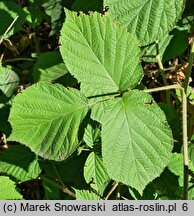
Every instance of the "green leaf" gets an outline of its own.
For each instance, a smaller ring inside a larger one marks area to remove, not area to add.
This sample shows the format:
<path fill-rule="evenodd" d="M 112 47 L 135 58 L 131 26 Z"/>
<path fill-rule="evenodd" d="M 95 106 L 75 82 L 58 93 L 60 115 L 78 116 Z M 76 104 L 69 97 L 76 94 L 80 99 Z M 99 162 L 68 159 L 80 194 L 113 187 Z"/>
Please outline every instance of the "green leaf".
<path fill-rule="evenodd" d="M 84 190 L 79 190 L 75 189 L 76 195 L 76 199 L 79 200 L 100 200 L 100 197 L 94 193 L 90 191 Z"/>
<path fill-rule="evenodd" d="M 179 176 L 179 185 L 183 187 L 184 183 L 184 163 L 183 154 L 179 153 L 173 153 L 173 156 L 169 164 L 168 163 L 168 168 L 171 172 L 177 176 Z M 194 167 L 191 160 L 190 162 L 189 160 L 189 168 L 193 173 L 194 171 Z M 190 180 L 190 177 L 189 178 Z"/>
<path fill-rule="evenodd" d="M 162 110 L 165 114 L 167 121 L 172 131 L 174 140 L 175 140 L 176 144 L 174 146 L 173 150 L 179 152 L 182 145 L 182 133 L 181 135 L 182 127 L 182 123 L 181 118 L 176 109 L 170 104 L 168 104 L 160 102 L 158 104 Z M 175 123 L 176 121 L 176 125 Z"/>
<path fill-rule="evenodd" d="M 159 48 L 159 53 L 161 57 L 162 61 L 164 62 L 171 59 L 176 57 L 179 55 L 180 55 L 187 49 L 188 45 L 187 35 L 185 31 L 180 31 L 176 29 L 175 29 L 161 38 L 160 37 L 158 46 Z M 150 55 L 155 56 L 158 54 L 157 52 L 157 48 L 156 44 L 152 44 L 152 45 L 143 48 L 142 51 L 144 53 L 147 55 Z M 144 57 L 143 60 L 149 62 L 157 62 L 156 58 L 152 58 Z"/>
<path fill-rule="evenodd" d="M 93 96 L 100 93 L 103 94 L 119 91 L 117 90 L 125 90 L 133 87 L 139 82 L 142 77 L 142 69 L 140 63 L 140 55 L 141 55 L 137 40 L 132 35 L 128 34 L 125 28 L 120 28 L 108 17 L 95 13 L 89 16 L 83 15 L 77 17 L 77 13 L 66 10 L 67 18 L 61 32 L 61 36 L 60 39 L 62 44 L 60 50 L 67 67 L 74 76 L 85 86 L 84 91 L 88 88 L 93 90 Z"/>
<path fill-rule="evenodd" d="M 49 15 L 51 18 L 51 25 L 52 29 L 51 30 L 50 35 L 57 34 L 58 34 L 61 28 L 64 21 L 65 16 L 63 8 L 63 0 L 47 0 L 44 4 L 43 6 L 47 15 Z"/>
<path fill-rule="evenodd" d="M 162 36 L 173 29 L 176 23 L 180 17 L 183 11 L 185 0 L 144 0 L 146 1 L 138 0 L 104 0 L 104 5 L 109 5 L 109 12 L 112 17 L 117 21 L 123 25 L 127 26 L 128 31 L 137 36 L 141 43 L 141 45 L 146 45 L 151 43 L 155 41 Z"/>
<path fill-rule="evenodd" d="M 1 92 L 0 95 L 0 114 L 1 112 L 0 119 L 0 130 L 7 138 L 11 133 L 11 126 L 9 122 L 8 123 L 8 118 L 10 109 L 10 105 L 5 104 L 3 103 L 4 104 L 1 103 L 2 97 Z M 4 97 L 3 100 L 5 99 Z"/>
<path fill-rule="evenodd" d="M 86 161 L 84 168 L 84 176 L 88 185 L 91 181 L 91 187 L 94 189 L 101 195 L 103 194 L 105 188 L 109 182 L 110 179 L 104 166 L 102 160 L 96 153 L 92 152 L 93 153 L 90 153 Z"/>
<path fill-rule="evenodd" d="M 49 82 L 54 81 L 59 78 L 63 76 L 68 73 L 68 71 L 66 65 L 63 63 L 59 63 L 61 64 L 57 64 L 53 66 L 43 69 L 39 68 L 40 76 L 39 81 L 45 81 Z"/>
<path fill-rule="evenodd" d="M 36 63 L 33 68 L 33 74 L 34 82 L 43 81 L 52 81 L 62 76 L 67 73 L 67 69 L 63 61 L 59 52 L 57 51 L 55 51 L 51 52 L 46 52 L 39 55 L 38 60 Z"/>
<path fill-rule="evenodd" d="M 12 107 L 9 119 L 13 130 L 9 140 L 16 141 L 26 145 L 34 152 L 44 158 L 60 161 L 65 159 L 74 152 L 79 144 L 78 139 L 78 133 L 80 124 L 86 115 L 88 110 L 87 99 L 77 90 L 72 88 L 68 89 L 59 84 L 49 84 L 42 82 L 40 82 L 28 88 L 20 94 L 16 96 Z"/>
<path fill-rule="evenodd" d="M 141 79 L 143 74 L 140 62 L 141 51 L 140 50 L 136 38 L 127 32 L 125 28 L 117 25 L 107 16 L 101 16 L 101 14 L 95 13 L 88 16 L 83 14 L 77 17 L 77 13 L 66 10 L 66 20 L 61 32 L 60 40 L 62 44 L 60 48 L 61 54 L 70 73 L 75 76 L 77 80 L 81 82 L 81 90 L 85 95 L 90 97 L 93 96 L 94 98 L 89 100 L 92 102 L 101 100 L 100 95 L 112 93 L 125 90 L 129 88 L 133 88 Z M 95 111 L 92 113 L 93 119 L 100 121 L 99 120 L 103 109 L 100 107 L 105 105 L 97 105 L 91 109 Z"/>
<path fill-rule="evenodd" d="M 189 186 L 188 196 L 189 200 L 194 200 L 194 184 L 189 185 L 190 187 Z"/>
<path fill-rule="evenodd" d="M 0 72 L 0 89 L 4 94 L 5 96 L 10 97 L 12 96 L 14 92 L 17 88 L 19 83 L 19 78 L 17 74 L 13 71 L 4 67 L 2 67 L 2 70 Z"/>
<path fill-rule="evenodd" d="M 194 165 L 194 141 L 192 138 L 191 142 L 188 147 L 189 153 L 189 158 L 192 163 L 193 167 Z M 193 136 L 193 138 L 194 138 L 194 137 Z"/>
<path fill-rule="evenodd" d="M 77 155 L 74 154 L 67 160 L 61 163 L 55 163 L 52 161 L 45 161 L 43 169 L 44 169 L 46 177 L 47 177 L 54 181 L 60 177 L 65 184 L 70 185 L 75 188 L 80 189 L 86 188 L 88 186 L 86 182 L 85 181 L 83 174 L 83 168 L 88 155 L 86 152 L 85 152 L 77 156 Z M 65 172 L 65 176 L 64 174 Z"/>
<path fill-rule="evenodd" d="M 84 142 L 91 148 L 93 148 L 94 143 L 97 142 L 98 142 L 98 141 L 100 137 L 100 129 L 98 127 L 94 128 L 93 128 L 91 124 L 88 124 L 85 130 L 83 138 Z"/>
<path fill-rule="evenodd" d="M 22 182 L 36 178 L 40 173 L 41 171 L 38 161 L 38 159 L 29 149 L 24 146 L 20 145 L 13 145 L 15 146 L 10 146 L 0 157 L 0 172 L 11 176 L 14 180 L 18 182 Z"/>
<path fill-rule="evenodd" d="M 167 164 L 170 161 L 173 141 L 172 133 L 168 125 L 163 112 L 162 112 L 157 104 L 149 104 L 153 99 L 151 96 L 144 92 L 133 90 L 128 93 L 126 93 L 121 97 L 111 101 L 111 102 L 106 108 L 102 124 L 102 151 L 103 161 L 110 177 L 114 180 L 121 182 L 130 186 L 142 193 L 146 185 L 161 174 Z"/>
<path fill-rule="evenodd" d="M 173 157 L 171 159 L 170 163 L 168 164 L 168 168 L 171 172 L 177 176 L 179 176 L 179 185 L 182 186 L 183 186 L 183 166 L 184 168 L 183 159 L 183 154 L 173 153 Z"/>
<path fill-rule="evenodd" d="M 182 197 L 182 189 L 179 185 L 178 181 L 178 177 L 176 176 L 172 173 L 166 168 L 163 173 L 159 177 L 155 179 L 148 185 L 146 187 L 144 191 L 142 196 L 135 190 L 131 188 L 129 188 L 129 191 L 130 193 L 135 199 L 140 200 L 180 200 Z"/>
<path fill-rule="evenodd" d="M 1 25 L 0 32 L 0 39 L 2 35 L 4 38 L 8 38 L 10 36 L 14 34 L 19 30 L 21 29 L 25 21 L 25 18 L 27 15 L 22 8 L 22 7 L 15 3 L 11 1 L 1 1 L 0 4 L 0 27 Z M 14 24 L 13 26 L 7 34 L 5 36 L 4 34 L 14 20 L 17 16 L 19 16 L 17 20 Z"/>
<path fill-rule="evenodd" d="M 26 20 L 32 27 L 33 28 L 34 28 L 41 24 L 41 23 L 43 19 L 43 12 L 37 7 L 27 6 L 29 7 L 24 8 L 24 11 L 28 14 L 26 18 Z M 40 6 L 39 8 L 41 8 Z"/>
<path fill-rule="evenodd" d="M 59 189 L 52 185 L 47 182 L 43 179 L 42 182 L 43 180 L 44 192 L 44 198 L 48 200 L 56 200 L 60 199 L 60 193 Z"/>
<path fill-rule="evenodd" d="M 19 200 L 23 199 L 22 195 L 16 190 L 16 186 L 14 182 L 7 177 L 3 176 L 0 176 L 0 200 Z"/>

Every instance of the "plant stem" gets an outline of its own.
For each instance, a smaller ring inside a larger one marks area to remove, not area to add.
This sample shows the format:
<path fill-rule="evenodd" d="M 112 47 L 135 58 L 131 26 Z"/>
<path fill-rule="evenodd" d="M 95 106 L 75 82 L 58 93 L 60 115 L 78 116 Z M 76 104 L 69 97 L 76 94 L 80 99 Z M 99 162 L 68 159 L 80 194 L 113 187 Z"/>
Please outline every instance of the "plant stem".
<path fill-rule="evenodd" d="M 71 196 L 74 196 L 75 199 L 75 194 L 68 189 L 68 188 L 63 182 L 60 176 L 56 167 L 54 163 L 52 163 L 54 169 L 58 179 L 61 185 L 62 189 L 63 192 Z"/>
<path fill-rule="evenodd" d="M 33 40 L 34 40 L 36 52 L 39 53 L 40 52 L 39 48 L 39 44 L 38 39 L 36 36 L 36 32 L 35 31 L 32 35 Z"/>
<path fill-rule="evenodd" d="M 36 61 L 36 59 L 32 58 L 23 58 L 21 57 L 19 58 L 7 59 L 2 62 L 8 63 L 7 62 L 23 61 Z"/>
<path fill-rule="evenodd" d="M 184 184 L 183 195 L 183 199 L 187 200 L 188 198 L 188 166 L 189 162 L 188 155 L 188 147 L 187 122 L 187 99 L 186 95 L 185 90 L 184 88 L 177 84 L 173 85 L 171 85 L 167 86 L 144 90 L 144 91 L 149 93 L 154 92 L 166 90 L 175 89 L 179 89 L 181 90 L 182 100 L 182 115 L 183 133 L 183 146 L 184 164 Z"/>
<path fill-rule="evenodd" d="M 3 35 L 0 40 L 0 45 L 2 43 L 3 39 L 3 38 L 10 30 L 19 17 L 20 16 L 16 16 L 12 22 Z"/>
<path fill-rule="evenodd" d="M 182 87 L 180 85 L 177 84 L 171 85 L 160 87 L 149 89 L 142 90 L 145 92 L 149 93 L 161 91 L 175 89 L 182 89 Z"/>
<path fill-rule="evenodd" d="M 93 106 L 99 103 L 104 102 L 106 101 L 115 99 L 115 96 L 118 96 L 120 94 L 116 93 L 117 95 L 104 99 L 100 100 L 96 102 L 93 102 L 88 104 L 89 106 Z"/>
<path fill-rule="evenodd" d="M 110 190 L 107 195 L 104 199 L 104 200 L 108 200 L 108 199 L 110 196 L 118 186 L 120 184 L 117 182 L 115 182 L 113 186 Z"/>
<path fill-rule="evenodd" d="M 184 184 L 183 195 L 183 199 L 186 200 L 188 199 L 188 166 L 189 162 L 188 155 L 188 146 L 187 127 L 187 100 L 184 87 L 183 89 L 182 87 L 182 111 L 183 127 L 183 146 L 184 162 Z"/>
<path fill-rule="evenodd" d="M 51 185 L 55 187 L 56 188 L 57 188 L 63 192 L 74 198 L 76 198 L 75 194 L 67 188 L 63 189 L 65 188 L 61 185 L 60 185 L 56 182 L 46 177 L 42 176 L 39 178 Z"/>
<path fill-rule="evenodd" d="M 168 83 L 166 78 L 164 66 L 163 67 L 162 61 L 160 56 L 159 47 L 158 41 L 156 42 L 156 46 L 157 54 L 156 59 L 158 63 L 160 73 L 161 73 L 163 81 L 165 86 L 168 86 Z M 166 100 L 169 105 L 170 103 L 170 96 L 169 92 L 166 92 Z"/>
<path fill-rule="evenodd" d="M 188 65 L 186 73 L 186 75 L 183 85 L 184 90 L 185 88 L 185 93 L 189 84 L 189 79 L 191 74 L 192 68 L 194 57 L 194 43 L 193 41 L 190 54 L 189 59 Z"/>

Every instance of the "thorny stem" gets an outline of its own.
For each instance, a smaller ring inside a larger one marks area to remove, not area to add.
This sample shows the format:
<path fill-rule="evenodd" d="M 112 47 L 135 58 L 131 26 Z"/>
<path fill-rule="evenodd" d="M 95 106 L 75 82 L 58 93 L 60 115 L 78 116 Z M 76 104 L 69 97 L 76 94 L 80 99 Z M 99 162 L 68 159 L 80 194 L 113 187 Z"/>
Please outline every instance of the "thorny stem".
<path fill-rule="evenodd" d="M 161 87 L 150 89 L 143 90 L 146 92 L 150 92 L 148 93 L 154 92 L 166 90 L 175 89 L 179 89 L 181 90 L 182 100 L 182 115 L 183 133 L 183 146 L 184 164 L 184 184 L 183 195 L 183 199 L 187 200 L 188 198 L 188 166 L 189 162 L 188 155 L 188 145 L 187 128 L 187 100 L 185 90 L 184 88 L 177 84 L 178 85 L 172 85 Z"/>
<path fill-rule="evenodd" d="M 183 88 L 185 89 L 185 93 L 186 91 L 189 83 L 189 79 L 191 74 L 192 68 L 194 57 L 194 42 L 192 42 L 192 45 L 190 54 L 189 58 L 188 67 L 186 72 L 186 76 L 183 84 Z"/>

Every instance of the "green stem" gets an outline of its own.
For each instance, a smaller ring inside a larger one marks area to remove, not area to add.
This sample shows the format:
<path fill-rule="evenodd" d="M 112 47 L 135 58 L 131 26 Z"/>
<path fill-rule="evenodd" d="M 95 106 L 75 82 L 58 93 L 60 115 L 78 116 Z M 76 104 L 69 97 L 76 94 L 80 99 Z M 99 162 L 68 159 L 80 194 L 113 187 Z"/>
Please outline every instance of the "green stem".
<path fill-rule="evenodd" d="M 39 42 L 37 36 L 36 38 L 36 33 L 35 31 L 32 35 L 33 40 L 34 40 L 36 52 L 39 53 L 40 52 L 39 47 Z"/>
<path fill-rule="evenodd" d="M 183 88 L 185 89 L 185 93 L 189 84 L 189 79 L 191 75 L 192 68 L 194 57 L 194 43 L 193 41 L 190 54 L 189 58 L 188 67 L 186 72 L 186 76 L 183 84 Z"/>
<path fill-rule="evenodd" d="M 25 58 L 21 57 L 19 58 L 7 59 L 2 62 L 8 63 L 7 62 L 23 61 L 36 61 L 36 59 L 32 58 Z"/>
<path fill-rule="evenodd" d="M 115 181 L 117 182 L 114 182 L 114 184 L 112 188 L 110 190 L 106 196 L 105 198 L 104 196 L 104 200 L 108 200 L 108 199 L 110 196 L 119 185 L 119 182 Z"/>
<path fill-rule="evenodd" d="M 166 90 L 175 89 L 179 89 L 181 90 L 182 100 L 182 115 L 183 133 L 183 147 L 184 165 L 184 184 L 183 195 L 183 199 L 187 200 L 188 198 L 188 166 L 189 162 L 188 153 L 188 140 L 187 123 L 187 98 L 185 93 L 185 89 L 179 85 L 178 84 L 176 85 L 172 85 L 161 87 L 150 89 L 143 90 L 149 93 L 154 92 Z"/>
<path fill-rule="evenodd" d="M 89 106 L 93 106 L 99 103 L 104 102 L 106 101 L 115 99 L 116 96 L 119 96 L 119 93 L 116 93 L 116 95 L 105 99 L 100 100 L 96 102 L 93 102 L 88 104 Z"/>
<path fill-rule="evenodd" d="M 2 43 L 3 39 L 3 38 L 10 30 L 19 17 L 20 16 L 16 16 L 12 22 L 6 30 L 4 34 L 3 35 L 0 40 L 0 45 Z"/>
<path fill-rule="evenodd" d="M 75 198 L 75 194 L 69 190 L 67 186 L 63 183 L 63 181 L 60 176 L 56 167 L 54 163 L 52 163 L 54 169 L 58 179 L 61 185 L 62 189 L 63 192 L 71 196 L 74 196 Z"/>
<path fill-rule="evenodd" d="M 164 65 L 163 67 L 162 61 L 160 56 L 159 47 L 158 41 L 156 42 L 156 46 L 157 54 L 156 59 L 158 63 L 160 73 L 162 76 L 163 81 L 165 86 L 169 85 L 168 84 L 165 73 Z M 170 96 L 169 92 L 166 92 L 166 100 L 169 105 L 170 103 Z"/>
<path fill-rule="evenodd" d="M 76 198 L 75 194 L 73 192 L 66 188 L 64 189 L 65 188 L 61 185 L 60 185 L 56 182 L 46 177 L 42 176 L 39 178 L 44 181 L 58 189 L 65 193 L 74 198 Z"/>
<path fill-rule="evenodd" d="M 184 165 L 184 184 L 183 195 L 183 199 L 186 200 L 188 199 L 188 166 L 189 162 L 188 155 L 188 145 L 187 128 L 187 99 L 184 88 L 182 88 L 182 111 L 183 127 L 183 143 Z"/>

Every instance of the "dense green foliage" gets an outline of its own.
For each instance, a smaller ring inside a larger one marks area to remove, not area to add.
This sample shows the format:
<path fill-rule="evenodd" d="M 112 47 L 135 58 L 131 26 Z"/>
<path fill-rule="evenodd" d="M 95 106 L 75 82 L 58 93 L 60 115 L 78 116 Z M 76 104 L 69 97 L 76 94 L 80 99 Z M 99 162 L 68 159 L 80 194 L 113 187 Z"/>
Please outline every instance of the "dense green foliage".
<path fill-rule="evenodd" d="M 0 188 L 5 185 L 0 191 L 0 199 L 184 199 L 183 194 L 188 191 L 188 199 L 194 199 L 193 181 L 194 163 L 194 113 L 193 109 L 194 94 L 191 70 L 193 59 L 192 43 L 194 30 L 194 5 L 184 0 L 147 0 L 143 2 L 138 0 L 87 0 L 81 1 L 51 0 L 10 1 L 1 1 L 0 2 L 0 48 L 0 130 L 1 134 L 0 153 Z M 188 127 L 187 140 L 189 144 L 188 188 L 184 185 L 184 163 L 182 131 L 182 127 Z M 182 118 L 181 107 L 185 107 L 184 96 L 184 89 L 187 97 L 188 125 L 181 125 Z M 170 91 L 159 92 L 160 89 L 153 90 L 153 88 L 164 87 L 171 84 L 176 84 L 181 87 L 176 90 L 170 87 Z"/>

